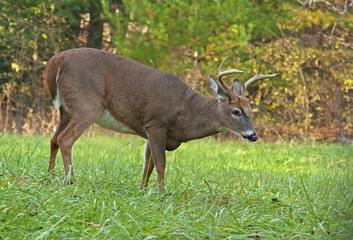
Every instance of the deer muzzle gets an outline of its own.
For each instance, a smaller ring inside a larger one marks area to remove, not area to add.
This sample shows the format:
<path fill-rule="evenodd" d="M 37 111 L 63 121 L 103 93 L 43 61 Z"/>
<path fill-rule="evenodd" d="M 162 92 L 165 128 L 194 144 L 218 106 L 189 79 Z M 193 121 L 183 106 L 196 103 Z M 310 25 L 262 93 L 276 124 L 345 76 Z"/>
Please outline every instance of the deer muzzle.
<path fill-rule="evenodd" d="M 258 138 L 256 132 L 252 131 L 252 132 L 242 135 L 244 139 L 245 139 L 252 142 L 256 141 Z"/>

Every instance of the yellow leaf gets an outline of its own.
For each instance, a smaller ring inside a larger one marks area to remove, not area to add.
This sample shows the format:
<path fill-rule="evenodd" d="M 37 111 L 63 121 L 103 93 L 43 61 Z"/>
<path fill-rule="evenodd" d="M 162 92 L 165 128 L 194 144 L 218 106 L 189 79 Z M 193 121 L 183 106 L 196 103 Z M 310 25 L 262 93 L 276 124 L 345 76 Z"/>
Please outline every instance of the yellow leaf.
<path fill-rule="evenodd" d="M 11 63 L 11 67 L 13 71 L 14 70 L 17 72 L 19 72 L 19 65 L 15 63 Z"/>
<path fill-rule="evenodd" d="M 239 32 L 239 31 L 235 29 L 231 29 L 232 32 L 236 34 L 240 33 Z"/>
<path fill-rule="evenodd" d="M 46 34 L 44 32 L 41 36 L 45 39 L 47 39 L 48 38 Z"/>

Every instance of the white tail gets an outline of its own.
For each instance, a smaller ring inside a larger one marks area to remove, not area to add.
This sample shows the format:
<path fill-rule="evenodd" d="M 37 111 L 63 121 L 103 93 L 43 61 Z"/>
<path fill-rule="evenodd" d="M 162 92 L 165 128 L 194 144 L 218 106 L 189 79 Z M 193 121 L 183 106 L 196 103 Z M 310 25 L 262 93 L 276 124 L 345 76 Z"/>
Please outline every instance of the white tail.
<path fill-rule="evenodd" d="M 95 49 L 82 48 L 64 51 L 51 58 L 46 67 L 46 81 L 49 93 L 60 113 L 60 120 L 56 131 L 51 141 L 49 172 L 54 170 L 56 156 L 59 148 L 62 154 L 66 174 L 71 174 L 71 182 L 75 181 L 72 167 L 71 150 L 74 143 L 93 122 L 110 130 L 138 135 L 146 139 L 145 157 L 141 188 L 146 187 L 152 170 L 156 166 L 159 190 L 165 190 L 163 184 L 166 161 L 165 150 L 174 150 L 182 143 L 193 139 L 202 138 L 225 130 L 229 130 L 251 141 L 256 141 L 257 137 L 250 119 L 250 106 L 242 88 L 240 81 L 236 79 L 229 88 L 222 80 L 222 76 L 242 71 L 236 70 L 229 70 L 221 73 L 222 62 L 219 72 L 218 81 L 210 77 L 211 90 L 216 98 L 209 98 L 200 95 L 173 74 L 150 67 L 125 57 Z M 266 75 L 267 78 L 275 75 Z"/>

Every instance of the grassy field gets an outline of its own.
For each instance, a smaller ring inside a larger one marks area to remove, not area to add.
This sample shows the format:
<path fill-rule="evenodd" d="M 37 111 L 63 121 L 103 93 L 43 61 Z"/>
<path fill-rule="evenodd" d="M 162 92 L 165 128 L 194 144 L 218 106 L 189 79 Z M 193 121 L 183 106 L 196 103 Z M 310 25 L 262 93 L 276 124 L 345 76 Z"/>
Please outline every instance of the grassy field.
<path fill-rule="evenodd" d="M 74 185 L 66 185 L 62 160 L 59 154 L 56 171 L 51 174 L 47 174 L 50 136 L 26 136 L 5 134 L 0 136 L 0 239 L 252 239 L 353 239 L 353 147 L 349 145 L 310 143 L 306 144 L 294 143 L 277 143 L 219 142 L 211 140 L 194 141 L 182 145 L 178 150 L 168 153 L 166 177 L 167 194 L 160 194 L 155 190 L 156 174 L 152 175 L 150 187 L 144 191 L 139 190 L 142 168 L 144 141 L 138 138 L 82 137 L 74 146 L 73 165 L 77 180 Z"/>

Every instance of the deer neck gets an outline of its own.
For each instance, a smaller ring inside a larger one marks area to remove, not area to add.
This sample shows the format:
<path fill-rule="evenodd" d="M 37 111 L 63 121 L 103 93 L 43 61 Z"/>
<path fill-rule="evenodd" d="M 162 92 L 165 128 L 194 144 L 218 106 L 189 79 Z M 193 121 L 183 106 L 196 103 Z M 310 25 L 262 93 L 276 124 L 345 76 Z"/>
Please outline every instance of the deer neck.
<path fill-rule="evenodd" d="M 224 129 L 219 119 L 218 100 L 215 98 L 211 98 L 203 96 L 198 94 L 194 91 L 190 89 L 186 94 L 185 99 L 185 108 L 182 113 L 180 119 L 180 127 L 184 128 L 182 132 L 184 140 L 189 140 L 206 137 L 220 132 Z"/>

